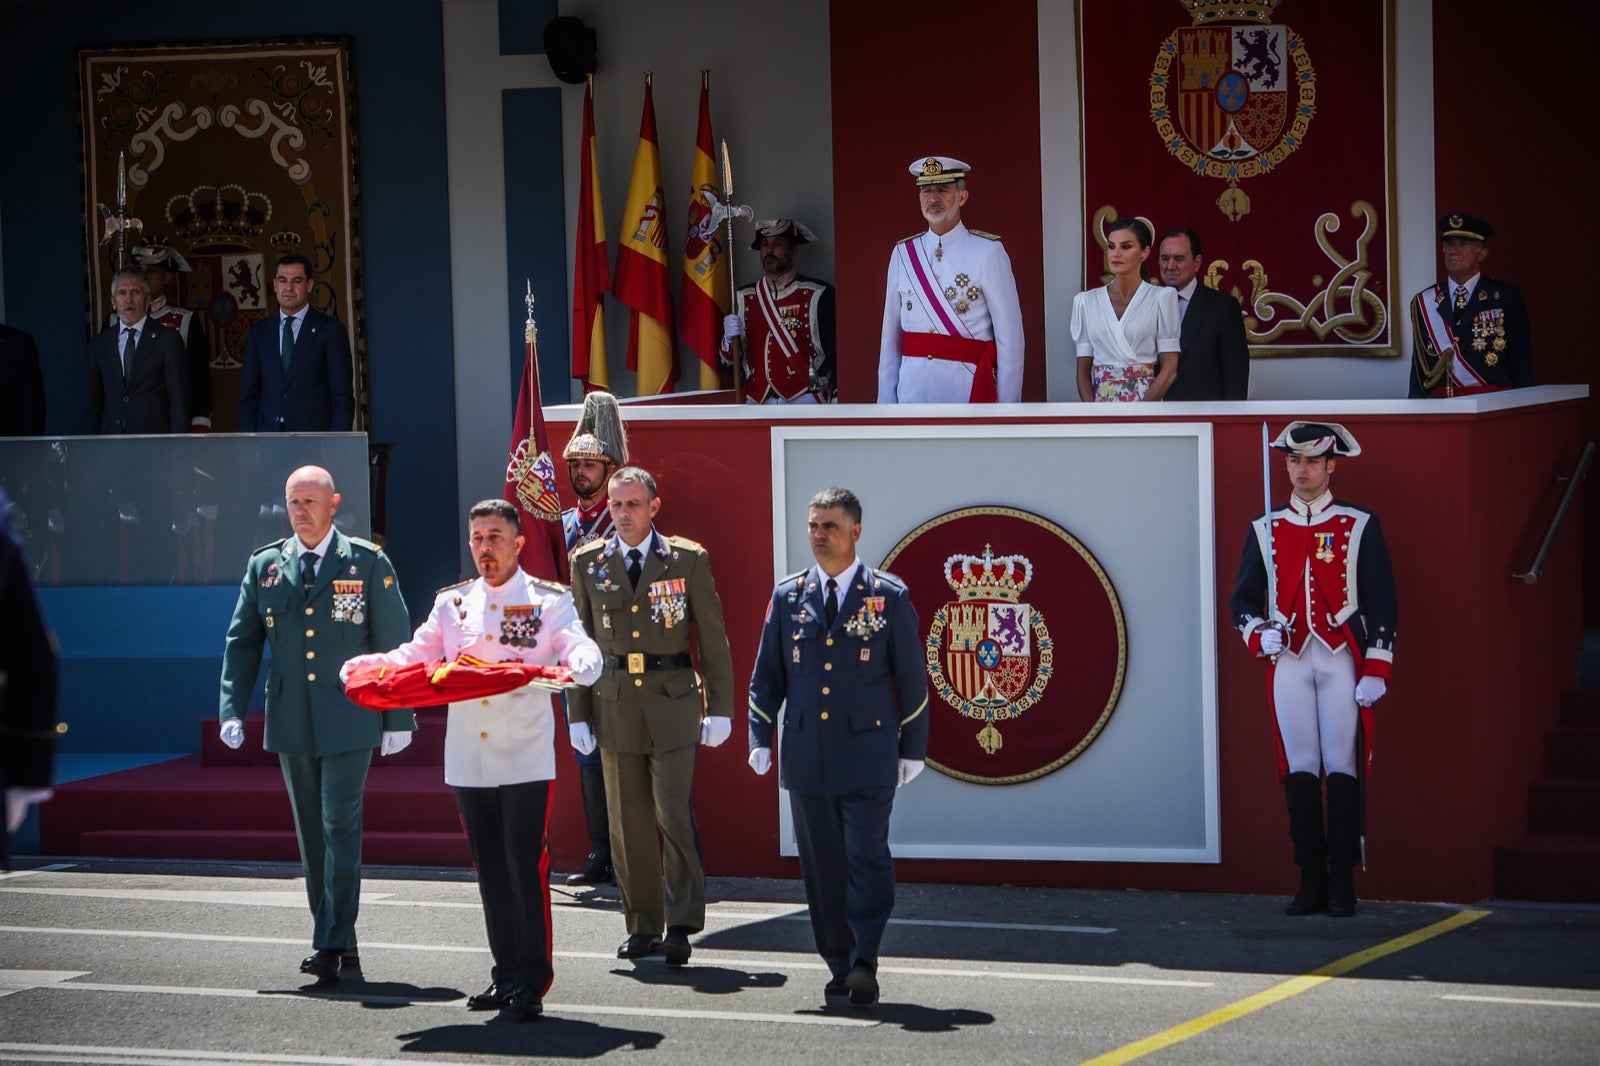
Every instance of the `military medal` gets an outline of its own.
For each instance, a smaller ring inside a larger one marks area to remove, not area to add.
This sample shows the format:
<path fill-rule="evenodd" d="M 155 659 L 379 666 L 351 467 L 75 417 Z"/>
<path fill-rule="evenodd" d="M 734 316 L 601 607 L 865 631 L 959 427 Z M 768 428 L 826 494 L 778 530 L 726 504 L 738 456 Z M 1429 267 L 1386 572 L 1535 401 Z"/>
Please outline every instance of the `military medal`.
<path fill-rule="evenodd" d="M 1317 544 L 1315 556 L 1319 561 L 1330 562 L 1334 561 L 1334 555 L 1331 547 L 1334 533 L 1320 533 L 1313 534 Z"/>
<path fill-rule="evenodd" d="M 503 611 L 500 643 L 516 647 L 529 648 L 536 646 L 537 642 L 535 635 L 541 627 L 541 606 L 531 605 L 506 605 Z"/>
<path fill-rule="evenodd" d="M 265 575 L 258 583 L 260 588 L 268 588 L 277 586 L 280 582 L 278 567 L 277 563 L 269 563 Z"/>
<path fill-rule="evenodd" d="M 868 639 L 872 633 L 881 630 L 887 622 L 883 616 L 886 602 L 883 596 L 864 597 L 863 606 L 844 625 L 845 630 L 852 635 Z"/>
<path fill-rule="evenodd" d="M 801 661 L 801 652 L 799 644 L 795 644 L 793 647 L 792 661 L 798 665 Z"/>
<path fill-rule="evenodd" d="M 684 578 L 676 578 L 652 582 L 649 587 L 649 597 L 652 607 L 652 619 L 662 623 L 667 629 L 686 620 L 687 608 L 686 591 L 688 581 Z"/>
<path fill-rule="evenodd" d="M 347 580 L 337 579 L 332 582 L 333 590 L 333 604 L 331 618 L 335 622 L 345 621 L 358 625 L 364 623 L 364 583 L 360 580 Z"/>
<path fill-rule="evenodd" d="M 860 661 L 865 662 L 870 661 L 871 652 L 870 648 L 863 646 L 860 652 Z"/>

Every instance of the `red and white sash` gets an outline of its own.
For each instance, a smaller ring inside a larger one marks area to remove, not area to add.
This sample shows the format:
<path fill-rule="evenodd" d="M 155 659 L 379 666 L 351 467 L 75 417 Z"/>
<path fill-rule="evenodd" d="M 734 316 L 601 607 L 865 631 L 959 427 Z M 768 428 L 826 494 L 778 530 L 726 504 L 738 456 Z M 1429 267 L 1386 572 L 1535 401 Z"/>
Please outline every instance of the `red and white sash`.
<path fill-rule="evenodd" d="M 1443 317 L 1440 308 L 1448 305 L 1439 284 L 1419 293 L 1416 298 L 1416 306 L 1429 346 L 1436 357 L 1442 357 L 1446 350 L 1452 352 L 1448 372 L 1457 391 L 1468 389 L 1483 389 L 1489 387 L 1463 356 L 1451 325 Z"/>
<path fill-rule="evenodd" d="M 755 285 L 757 305 L 761 313 L 769 335 L 780 349 L 785 363 L 791 365 L 800 356 L 800 349 L 797 342 L 783 325 L 780 310 L 770 286 L 764 278 L 757 280 Z"/>

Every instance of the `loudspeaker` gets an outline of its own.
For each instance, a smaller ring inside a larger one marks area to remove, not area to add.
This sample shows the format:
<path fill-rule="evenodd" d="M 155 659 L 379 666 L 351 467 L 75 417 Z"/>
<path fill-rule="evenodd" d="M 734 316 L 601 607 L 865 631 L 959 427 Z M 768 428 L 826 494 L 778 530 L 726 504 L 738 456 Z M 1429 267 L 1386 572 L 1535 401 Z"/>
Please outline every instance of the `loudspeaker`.
<path fill-rule="evenodd" d="M 597 70 L 597 32 L 576 16 L 561 16 L 550 20 L 543 32 L 543 41 L 548 60 L 555 75 L 563 82 L 579 84 Z"/>

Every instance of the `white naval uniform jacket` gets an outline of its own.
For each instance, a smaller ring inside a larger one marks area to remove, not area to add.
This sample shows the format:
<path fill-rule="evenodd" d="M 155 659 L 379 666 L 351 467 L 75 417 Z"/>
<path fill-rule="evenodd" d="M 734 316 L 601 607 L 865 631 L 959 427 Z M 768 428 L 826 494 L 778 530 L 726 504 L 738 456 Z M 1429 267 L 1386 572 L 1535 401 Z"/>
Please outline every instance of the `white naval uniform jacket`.
<path fill-rule="evenodd" d="M 440 591 L 427 620 L 417 629 L 411 641 L 382 656 L 363 657 L 363 663 L 382 659 L 399 664 L 455 659 L 464 653 L 489 662 L 516 660 L 547 665 L 567 664 L 578 684 L 593 684 L 603 669 L 600 651 L 579 622 L 570 593 L 561 585 L 533 578 L 519 568 L 512 578 L 496 588 L 481 578 Z M 554 742 L 558 717 L 548 690 L 526 686 L 501 695 L 452 703 L 448 707 L 444 762 L 446 783 L 455 787 L 490 787 L 556 778 Z M 502 642 L 502 621 L 506 605 L 536 605 L 540 624 L 530 648 Z"/>
<path fill-rule="evenodd" d="M 928 230 L 912 239 L 924 250 L 926 263 L 933 269 L 929 282 L 941 291 L 952 290 L 965 307 L 956 314 L 971 339 L 996 342 L 998 403 L 1012 403 L 1020 400 L 1024 367 L 1023 323 L 1015 279 L 1007 253 L 998 237 L 968 230 L 964 223 L 959 223 L 941 238 Z M 878 403 L 968 403 L 976 364 L 901 355 L 901 333 L 943 332 L 926 310 L 919 281 L 905 269 L 902 256 L 892 252 L 888 268 L 880 348 Z"/>

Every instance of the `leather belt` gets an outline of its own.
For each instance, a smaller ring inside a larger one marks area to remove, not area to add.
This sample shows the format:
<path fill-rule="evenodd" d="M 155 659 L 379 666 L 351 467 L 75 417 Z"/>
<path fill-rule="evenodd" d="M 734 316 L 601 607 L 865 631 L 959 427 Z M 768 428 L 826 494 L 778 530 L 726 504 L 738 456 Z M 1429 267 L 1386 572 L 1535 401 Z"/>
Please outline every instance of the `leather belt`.
<path fill-rule="evenodd" d="M 630 674 L 640 674 L 648 670 L 681 669 L 692 667 L 692 658 L 688 652 L 654 655 L 639 653 L 630 653 L 626 655 L 604 654 L 603 659 L 606 667 L 625 671 Z"/>

